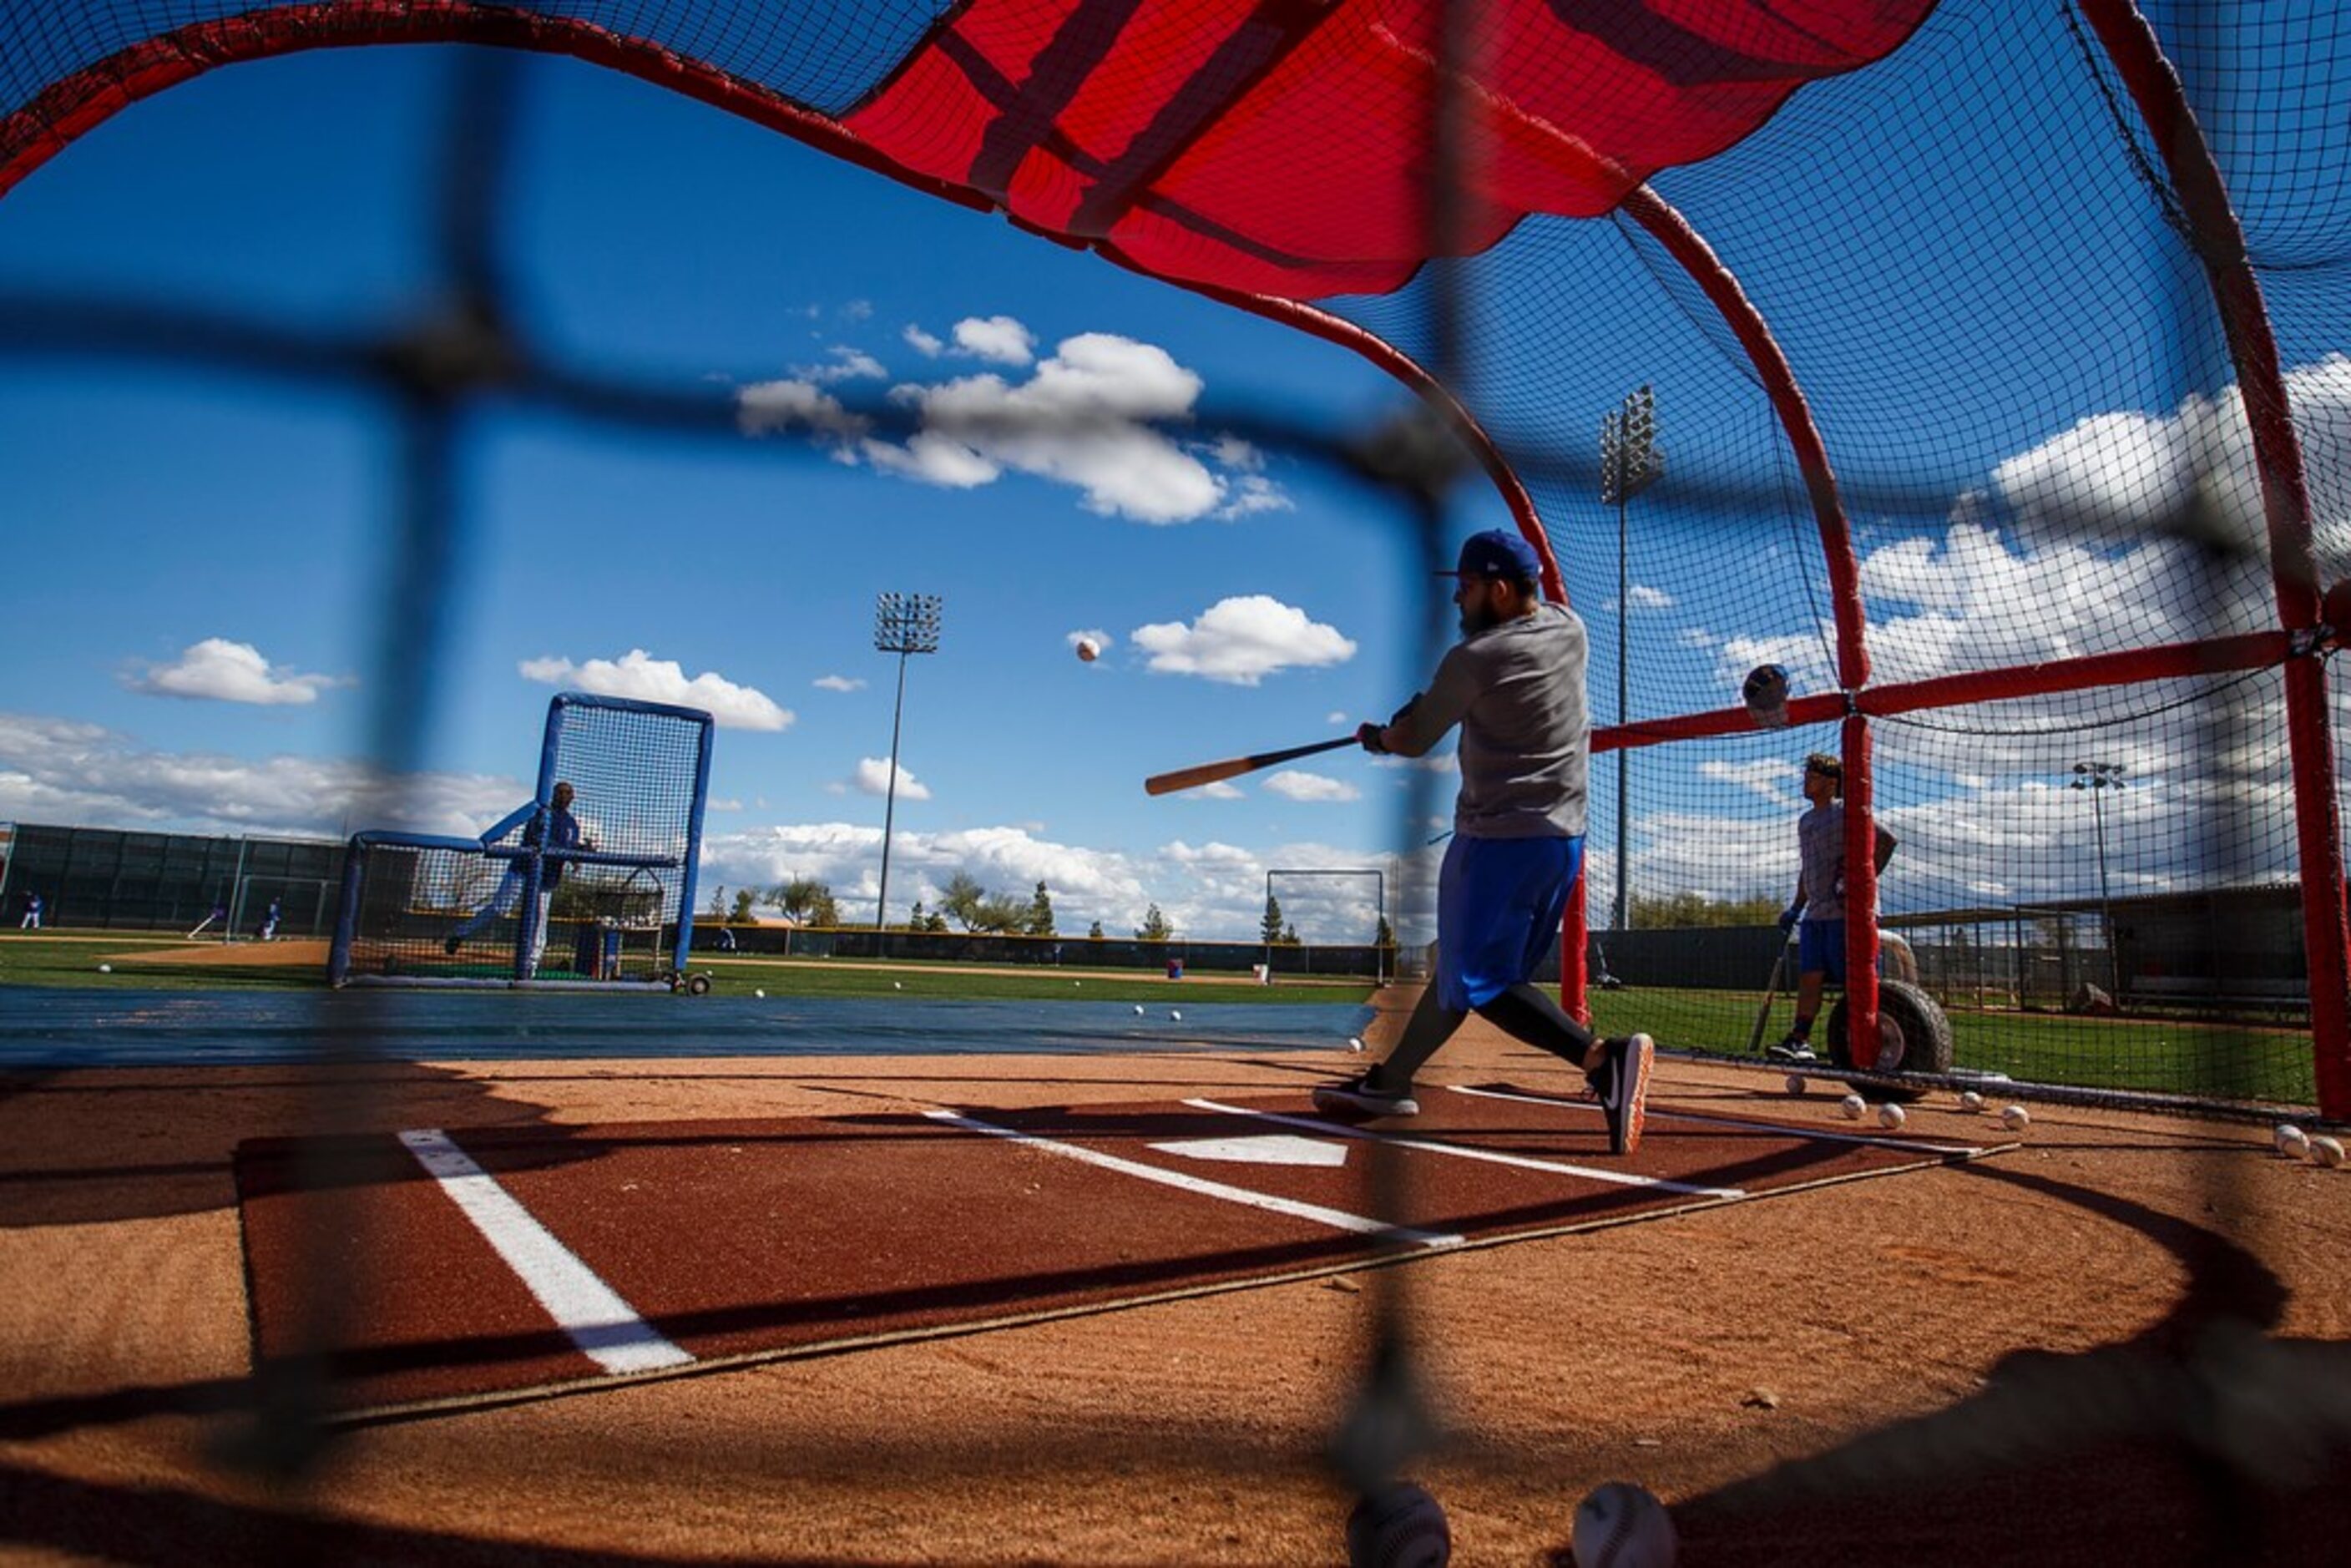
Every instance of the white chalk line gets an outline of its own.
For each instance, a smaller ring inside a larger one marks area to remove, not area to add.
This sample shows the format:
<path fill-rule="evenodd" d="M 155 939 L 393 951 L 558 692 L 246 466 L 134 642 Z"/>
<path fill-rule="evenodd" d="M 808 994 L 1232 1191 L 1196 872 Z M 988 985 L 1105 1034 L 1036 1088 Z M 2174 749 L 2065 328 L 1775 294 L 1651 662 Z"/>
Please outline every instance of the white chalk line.
<path fill-rule="evenodd" d="M 1668 1119 L 1719 1127 L 1861 1145 L 1902 1151 L 1978 1156 L 1987 1152 L 1980 1146 L 1942 1144 L 1920 1139 L 1883 1137 L 1868 1134 L 1748 1121 L 1708 1113 L 1664 1111 L 1652 1105 L 1647 1111 L 1649 1120 Z M 1468 1096 L 1540 1105 L 1558 1109 L 1583 1109 L 1580 1102 L 1534 1094 L 1451 1085 L 1450 1092 Z"/>
<path fill-rule="evenodd" d="M 1383 1238 L 1433 1249 L 1458 1246 L 1465 1239 L 1457 1234 L 1416 1230 L 1364 1216 L 1253 1191 L 981 1121 L 952 1110 L 935 1109 L 924 1113 L 927 1117 L 1113 1171 L 1210 1197 L 1299 1218 L 1344 1231 Z"/>
<path fill-rule="evenodd" d="M 398 1137 L 583 1354 L 608 1373 L 623 1374 L 674 1367 L 695 1358 L 656 1331 L 439 1128 L 399 1132 Z"/>
<path fill-rule="evenodd" d="M 1284 1125 L 1311 1129 L 1328 1135 L 1356 1138 L 1463 1159 L 1569 1176 L 1628 1187 L 1737 1201 L 1749 1196 L 1743 1189 L 1694 1185 L 1617 1169 L 1589 1166 L 1368 1129 L 1318 1119 L 1227 1105 L 1199 1098 L 1183 1102 L 1189 1107 L 1229 1114 L 1247 1116 Z"/>

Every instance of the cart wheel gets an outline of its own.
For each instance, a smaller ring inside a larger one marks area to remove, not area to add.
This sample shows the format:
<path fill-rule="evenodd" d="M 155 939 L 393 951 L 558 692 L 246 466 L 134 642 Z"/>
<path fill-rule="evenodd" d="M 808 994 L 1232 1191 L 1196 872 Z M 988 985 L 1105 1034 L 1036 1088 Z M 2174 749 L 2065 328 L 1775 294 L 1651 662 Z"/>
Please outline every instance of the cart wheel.
<path fill-rule="evenodd" d="M 685 983 L 685 988 L 688 993 L 694 996 L 702 996 L 707 994 L 711 988 L 711 978 L 707 974 L 696 973 L 688 977 Z"/>
<path fill-rule="evenodd" d="M 1828 1015 L 1827 1034 L 1831 1061 L 1839 1068 L 1885 1073 L 1947 1074 L 1952 1067 L 1954 1051 L 1950 1024 L 1938 1004 L 1926 991 L 1897 980 L 1879 981 L 1879 1051 L 1871 1069 L 1859 1070 L 1849 1048 L 1845 1000 L 1841 996 Z"/>

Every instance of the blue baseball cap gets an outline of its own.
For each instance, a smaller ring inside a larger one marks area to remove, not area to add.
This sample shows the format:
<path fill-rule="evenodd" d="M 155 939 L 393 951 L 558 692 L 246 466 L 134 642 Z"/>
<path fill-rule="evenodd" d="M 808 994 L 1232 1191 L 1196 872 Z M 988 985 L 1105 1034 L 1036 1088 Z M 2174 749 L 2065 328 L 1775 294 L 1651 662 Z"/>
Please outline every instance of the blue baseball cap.
<path fill-rule="evenodd" d="M 1472 535 L 1463 542 L 1456 570 L 1436 575 L 1454 577 L 1471 575 L 1490 578 L 1520 579 L 1541 581 L 1541 564 L 1532 545 L 1521 536 L 1510 530 L 1497 528 Z"/>

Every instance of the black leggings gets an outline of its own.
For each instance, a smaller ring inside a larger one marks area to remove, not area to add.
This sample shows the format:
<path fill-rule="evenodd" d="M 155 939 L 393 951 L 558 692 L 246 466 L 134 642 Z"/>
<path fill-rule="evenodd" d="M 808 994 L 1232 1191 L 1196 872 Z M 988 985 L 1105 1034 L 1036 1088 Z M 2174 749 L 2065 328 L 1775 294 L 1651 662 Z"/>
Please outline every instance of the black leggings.
<path fill-rule="evenodd" d="M 1595 1038 L 1592 1031 L 1572 1019 L 1552 997 L 1531 983 L 1520 982 L 1475 1009 L 1479 1015 L 1518 1040 L 1552 1053 L 1581 1069 Z M 1456 1031 L 1468 1014 L 1440 1006 L 1434 982 L 1426 990 L 1395 1049 L 1371 1071 L 1374 1087 L 1400 1093 L 1410 1088 L 1415 1074 Z"/>

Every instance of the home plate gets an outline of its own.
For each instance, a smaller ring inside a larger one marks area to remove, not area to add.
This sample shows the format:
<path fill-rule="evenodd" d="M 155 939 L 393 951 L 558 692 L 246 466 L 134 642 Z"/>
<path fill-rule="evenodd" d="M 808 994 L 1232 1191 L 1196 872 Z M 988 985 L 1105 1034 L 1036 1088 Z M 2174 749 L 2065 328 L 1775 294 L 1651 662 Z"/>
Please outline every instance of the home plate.
<path fill-rule="evenodd" d="M 1335 1168 L 1344 1166 L 1348 1149 L 1341 1143 L 1290 1134 L 1266 1134 L 1251 1136 L 1177 1141 L 1150 1145 L 1153 1150 L 1189 1158 L 1223 1163 Z"/>

